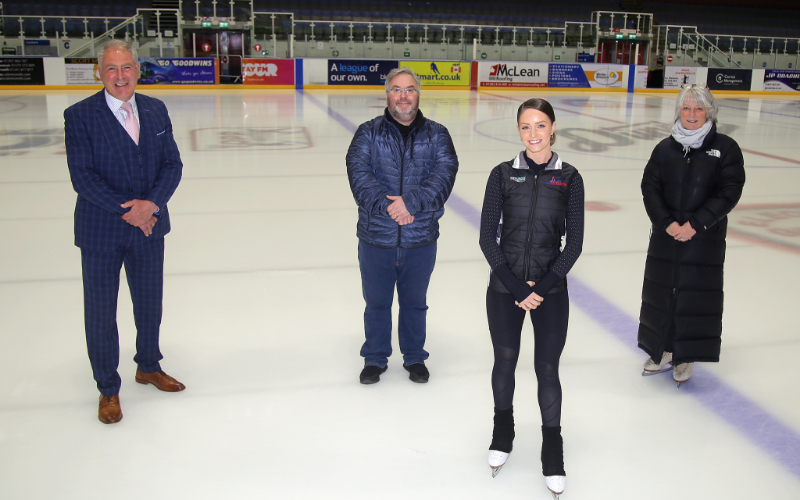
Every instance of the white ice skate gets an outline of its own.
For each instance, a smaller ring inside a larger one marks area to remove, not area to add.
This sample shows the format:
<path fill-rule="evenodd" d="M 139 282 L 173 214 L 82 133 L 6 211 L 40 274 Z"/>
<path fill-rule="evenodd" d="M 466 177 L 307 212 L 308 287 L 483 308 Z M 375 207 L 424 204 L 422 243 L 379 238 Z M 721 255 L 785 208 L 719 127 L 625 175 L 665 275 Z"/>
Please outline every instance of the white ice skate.
<path fill-rule="evenodd" d="M 551 492 L 553 496 L 554 500 L 558 500 L 560 494 L 562 494 L 565 488 L 566 476 L 561 476 L 555 475 L 553 476 L 545 476 L 545 482 L 547 487 Z"/>
<path fill-rule="evenodd" d="M 642 376 L 650 376 L 666 372 L 672 369 L 672 353 L 664 351 L 660 363 L 655 363 L 654 359 L 648 359 L 644 365 L 644 371 L 642 372 Z"/>
<path fill-rule="evenodd" d="M 492 477 L 494 478 L 499 472 L 507 461 L 509 454 L 501 451 L 495 450 L 490 450 L 488 456 L 488 462 L 492 470 Z"/>
<path fill-rule="evenodd" d="M 693 364 L 695 363 L 679 363 L 675 368 L 673 372 L 673 377 L 676 382 L 678 382 L 677 387 L 680 388 L 681 384 L 689 380 L 692 374 Z"/>

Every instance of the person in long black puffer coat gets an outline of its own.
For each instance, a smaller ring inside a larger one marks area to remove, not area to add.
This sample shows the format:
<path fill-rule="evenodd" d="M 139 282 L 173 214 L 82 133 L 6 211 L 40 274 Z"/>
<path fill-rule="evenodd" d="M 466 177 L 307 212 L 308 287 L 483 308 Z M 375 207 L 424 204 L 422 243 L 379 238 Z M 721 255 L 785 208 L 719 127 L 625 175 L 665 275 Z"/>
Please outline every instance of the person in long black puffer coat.
<path fill-rule="evenodd" d="M 656 146 L 645 168 L 641 186 L 645 208 L 652 223 L 651 235 L 646 260 L 638 336 L 638 346 L 650 356 L 644 367 L 645 373 L 663 371 L 668 362 L 673 364 L 673 378 L 680 383 L 690 379 L 693 362 L 718 362 L 720 354 L 723 305 L 723 270 L 726 248 L 727 216 L 740 199 L 745 181 L 744 159 L 741 150 L 732 138 L 717 132 L 716 121 L 718 107 L 710 91 L 702 84 L 685 85 L 678 95 L 673 133 Z"/>

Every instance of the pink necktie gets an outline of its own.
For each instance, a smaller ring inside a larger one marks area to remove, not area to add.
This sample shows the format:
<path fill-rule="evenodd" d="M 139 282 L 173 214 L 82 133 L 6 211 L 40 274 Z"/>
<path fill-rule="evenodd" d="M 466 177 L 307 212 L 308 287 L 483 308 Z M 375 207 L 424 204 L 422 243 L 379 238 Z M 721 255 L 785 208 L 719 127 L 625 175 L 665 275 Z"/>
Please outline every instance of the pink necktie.
<path fill-rule="evenodd" d="M 140 131 L 138 122 L 133 112 L 132 105 L 128 102 L 124 102 L 121 107 L 126 113 L 125 127 L 132 140 L 138 145 L 139 139 L 139 131 Z"/>

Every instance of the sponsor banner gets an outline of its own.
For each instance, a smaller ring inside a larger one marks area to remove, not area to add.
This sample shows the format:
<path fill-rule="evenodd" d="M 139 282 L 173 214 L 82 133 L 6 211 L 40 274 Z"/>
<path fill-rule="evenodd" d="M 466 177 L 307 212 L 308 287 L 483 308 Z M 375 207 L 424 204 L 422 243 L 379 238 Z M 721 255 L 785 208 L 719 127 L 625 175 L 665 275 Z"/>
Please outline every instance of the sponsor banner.
<path fill-rule="evenodd" d="M 471 62 L 409 61 L 404 61 L 401 65 L 411 68 L 419 77 L 423 86 L 470 86 Z"/>
<path fill-rule="evenodd" d="M 138 84 L 216 84 L 216 66 L 214 58 L 139 58 L 140 66 L 140 77 Z"/>
<path fill-rule="evenodd" d="M 548 64 L 548 86 L 552 87 L 583 88 L 589 88 L 590 86 L 581 64 Z"/>
<path fill-rule="evenodd" d="M 696 83 L 696 67 L 667 66 L 664 71 L 664 89 L 680 89 L 683 84 L 692 84 Z"/>
<path fill-rule="evenodd" d="M 629 66 L 616 64 L 581 64 L 591 88 L 628 88 L 628 74 Z"/>
<path fill-rule="evenodd" d="M 764 91 L 800 91 L 800 70 L 766 70 L 764 78 Z"/>
<path fill-rule="evenodd" d="M 582 63 L 582 62 L 589 63 L 594 63 L 595 61 L 595 55 L 591 53 L 578 53 L 577 56 L 577 62 Z"/>
<path fill-rule="evenodd" d="M 67 85 L 88 85 L 101 84 L 101 76 L 97 64 L 97 58 L 65 58 L 65 73 Z"/>
<path fill-rule="evenodd" d="M 245 58 L 243 61 L 243 85 L 295 85 L 295 68 L 293 59 L 267 59 Z"/>
<path fill-rule="evenodd" d="M 478 66 L 478 85 L 486 87 L 546 87 L 548 79 L 548 63 L 516 62 L 480 62 Z"/>
<path fill-rule="evenodd" d="M 385 85 L 386 75 L 393 69 L 398 67 L 398 61 L 354 60 L 332 59 L 328 61 L 328 85 L 369 85 L 376 86 Z"/>
<path fill-rule="evenodd" d="M 616 64 L 596 64 L 586 63 L 584 64 L 549 64 L 548 75 L 548 86 L 566 88 L 627 88 L 627 75 L 626 70 L 629 66 Z"/>
<path fill-rule="evenodd" d="M 29 39 L 25 39 L 27 40 L 24 40 L 24 45 L 29 46 L 49 46 L 51 45 L 50 40 L 33 39 L 33 40 Z"/>
<path fill-rule="evenodd" d="M 19 58 L 9 57 L 2 57 L 0 60 L 0 85 L 45 85 L 45 80 L 43 59 L 40 57 L 23 57 Z"/>
<path fill-rule="evenodd" d="M 649 72 L 648 67 L 643 65 L 634 66 L 636 70 L 633 89 L 646 89 Z"/>
<path fill-rule="evenodd" d="M 724 68 L 708 68 L 707 84 L 709 89 L 714 90 L 751 91 L 752 69 Z"/>

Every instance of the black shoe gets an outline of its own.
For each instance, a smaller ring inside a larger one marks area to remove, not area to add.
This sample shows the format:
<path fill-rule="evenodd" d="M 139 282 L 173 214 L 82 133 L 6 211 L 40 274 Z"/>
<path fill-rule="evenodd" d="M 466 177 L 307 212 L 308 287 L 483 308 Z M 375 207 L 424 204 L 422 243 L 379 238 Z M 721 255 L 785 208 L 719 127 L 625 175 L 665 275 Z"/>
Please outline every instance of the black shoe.
<path fill-rule="evenodd" d="M 409 378 L 412 382 L 419 383 L 427 383 L 429 378 L 429 372 L 423 363 L 416 363 L 409 365 L 404 365 L 404 369 L 410 373 Z"/>
<path fill-rule="evenodd" d="M 362 384 L 373 384 L 379 382 L 380 378 L 380 375 L 386 371 L 388 367 L 388 365 L 381 367 L 373 365 L 366 365 L 359 375 L 361 385 Z"/>

